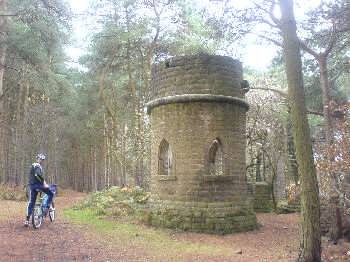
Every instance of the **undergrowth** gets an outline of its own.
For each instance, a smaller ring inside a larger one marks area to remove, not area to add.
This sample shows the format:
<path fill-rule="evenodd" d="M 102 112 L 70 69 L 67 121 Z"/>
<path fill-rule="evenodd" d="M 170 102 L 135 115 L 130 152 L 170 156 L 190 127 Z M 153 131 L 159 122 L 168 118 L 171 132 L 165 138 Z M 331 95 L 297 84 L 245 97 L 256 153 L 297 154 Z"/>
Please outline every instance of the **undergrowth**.
<path fill-rule="evenodd" d="M 64 211 L 64 215 L 73 223 L 78 224 L 82 224 L 88 227 L 94 238 L 98 237 L 100 240 L 112 245 L 122 246 L 125 248 L 139 248 L 155 259 L 157 261 L 168 261 L 169 257 L 178 258 L 173 261 L 183 261 L 181 257 L 185 257 L 192 254 L 201 255 L 213 255 L 224 256 L 232 254 L 232 250 L 230 248 L 208 243 L 194 243 L 181 238 L 181 233 L 172 230 L 150 227 L 140 224 L 128 222 L 130 221 L 112 220 L 107 220 L 101 217 L 97 216 L 93 209 L 88 208 L 86 209 L 68 209 Z M 180 237 L 176 237 L 178 233 Z"/>
<path fill-rule="evenodd" d="M 17 186 L 12 186 L 4 184 L 0 184 L 0 199 L 3 200 L 23 201 L 27 201 L 27 198 L 25 189 L 21 187 Z"/>
<path fill-rule="evenodd" d="M 111 187 L 111 188 L 96 192 L 89 195 L 84 201 L 79 204 L 74 206 L 73 209 L 78 210 L 91 210 L 94 215 L 98 216 L 107 217 L 111 217 L 115 219 L 127 219 L 144 220 L 144 217 L 147 212 L 146 207 L 147 202 L 150 196 L 150 193 L 145 191 L 139 187 L 126 187 L 122 188 L 115 186 Z"/>
<path fill-rule="evenodd" d="M 219 247 L 202 243 L 192 243 L 187 241 L 174 239 L 178 232 L 172 230 L 149 227 L 139 221 L 146 222 L 145 214 L 147 218 L 147 202 L 151 194 L 138 187 L 118 188 L 120 187 L 111 187 L 111 188 L 98 192 L 90 194 L 84 201 L 70 209 L 65 210 L 64 215 L 73 223 L 88 225 L 91 230 L 99 235 L 104 240 L 110 243 L 126 245 L 137 246 L 144 250 L 152 256 L 160 257 L 165 260 L 169 255 L 175 256 L 180 253 L 185 255 L 188 254 L 215 254 L 220 255 L 229 254 L 231 250 L 223 247 Z"/>

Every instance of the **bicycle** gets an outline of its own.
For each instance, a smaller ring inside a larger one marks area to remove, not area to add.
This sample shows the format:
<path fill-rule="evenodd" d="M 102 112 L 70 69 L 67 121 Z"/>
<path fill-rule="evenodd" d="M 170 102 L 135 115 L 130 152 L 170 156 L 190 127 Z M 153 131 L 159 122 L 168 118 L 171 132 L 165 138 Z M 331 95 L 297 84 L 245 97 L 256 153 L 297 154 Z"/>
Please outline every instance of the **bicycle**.
<path fill-rule="evenodd" d="M 53 200 L 48 209 L 47 207 L 48 195 L 44 194 L 44 195 L 40 197 L 40 199 L 39 203 L 35 204 L 33 211 L 32 218 L 32 222 L 33 228 L 38 229 L 40 228 L 43 223 L 46 216 L 48 215 L 51 222 L 55 221 L 56 215 L 56 211 L 54 206 L 54 202 Z M 49 186 L 51 193 L 52 191 L 55 197 L 57 190 L 57 186 L 55 185 L 51 185 Z M 42 193 L 41 191 L 40 194 Z"/>

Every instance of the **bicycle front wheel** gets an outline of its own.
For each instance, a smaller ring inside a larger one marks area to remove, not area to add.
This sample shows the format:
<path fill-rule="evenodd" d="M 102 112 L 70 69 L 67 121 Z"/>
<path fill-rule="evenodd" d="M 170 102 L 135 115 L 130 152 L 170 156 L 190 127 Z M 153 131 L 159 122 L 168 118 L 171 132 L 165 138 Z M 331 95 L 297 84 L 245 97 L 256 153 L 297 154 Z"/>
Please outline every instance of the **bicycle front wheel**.
<path fill-rule="evenodd" d="M 41 228 L 39 227 L 42 225 L 43 221 L 43 216 L 42 209 L 40 205 L 35 205 L 32 216 L 32 224 L 35 229 Z"/>
<path fill-rule="evenodd" d="M 56 216 L 55 207 L 54 209 L 54 204 L 53 201 L 49 210 L 49 217 L 51 222 L 53 222 L 55 220 Z"/>

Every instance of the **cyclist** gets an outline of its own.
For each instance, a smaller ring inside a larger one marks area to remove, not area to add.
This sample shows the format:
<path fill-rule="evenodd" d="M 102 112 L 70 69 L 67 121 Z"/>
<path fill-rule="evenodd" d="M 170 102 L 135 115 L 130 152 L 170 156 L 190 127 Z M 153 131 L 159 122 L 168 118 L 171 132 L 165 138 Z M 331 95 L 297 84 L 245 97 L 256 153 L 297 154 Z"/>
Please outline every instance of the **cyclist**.
<path fill-rule="evenodd" d="M 37 155 L 36 162 L 32 164 L 29 175 L 29 186 L 28 184 L 29 192 L 29 200 L 27 209 L 27 213 L 24 225 L 27 226 L 29 225 L 29 220 L 34 208 L 38 192 L 40 191 L 43 192 L 48 195 L 47 209 L 50 205 L 52 201 L 53 195 L 53 194 L 50 190 L 48 185 L 45 180 L 43 176 L 43 173 L 42 164 L 46 158 L 45 155 L 41 153 Z"/>

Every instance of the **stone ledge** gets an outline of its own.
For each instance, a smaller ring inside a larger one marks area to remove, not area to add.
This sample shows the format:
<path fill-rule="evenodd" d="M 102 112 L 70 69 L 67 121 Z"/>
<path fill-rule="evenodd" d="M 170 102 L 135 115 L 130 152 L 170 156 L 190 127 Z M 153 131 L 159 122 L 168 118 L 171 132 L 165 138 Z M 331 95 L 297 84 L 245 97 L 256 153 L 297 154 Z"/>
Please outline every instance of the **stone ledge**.
<path fill-rule="evenodd" d="M 156 177 L 158 181 L 173 181 L 177 180 L 177 177 L 172 175 L 168 176 L 170 175 L 159 175 Z"/>
<path fill-rule="evenodd" d="M 207 209 L 207 208 L 211 209 L 222 208 L 232 208 L 236 210 L 253 208 L 252 207 L 253 201 L 254 200 L 250 198 L 246 198 L 243 200 L 239 200 L 224 202 L 216 202 L 208 201 L 204 202 L 190 201 L 180 201 L 168 200 L 152 199 L 152 197 L 149 201 L 150 205 L 156 207 L 166 207 L 172 209 L 187 208 L 191 209 L 192 208 L 203 208 Z"/>
<path fill-rule="evenodd" d="M 230 182 L 234 180 L 235 176 L 227 175 L 222 175 L 218 176 L 214 175 L 204 175 L 203 177 L 203 181 L 206 182 Z"/>
<path fill-rule="evenodd" d="M 204 94 L 186 94 L 182 95 L 177 95 L 158 98 L 149 102 L 146 104 L 147 112 L 149 115 L 153 108 L 163 105 L 175 103 L 183 103 L 204 102 L 227 103 L 235 104 L 247 110 L 249 109 L 249 104 L 243 99 L 235 97 L 229 96 L 220 95 Z"/>

